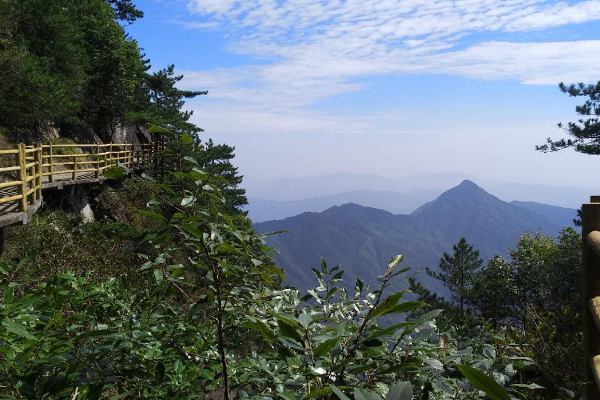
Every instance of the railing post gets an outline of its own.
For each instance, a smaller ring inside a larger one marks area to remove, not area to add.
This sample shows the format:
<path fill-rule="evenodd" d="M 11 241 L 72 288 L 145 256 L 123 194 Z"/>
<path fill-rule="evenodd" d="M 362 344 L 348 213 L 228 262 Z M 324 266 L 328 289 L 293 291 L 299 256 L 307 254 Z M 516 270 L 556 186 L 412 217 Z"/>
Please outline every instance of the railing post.
<path fill-rule="evenodd" d="M 98 179 L 100 175 L 100 145 L 97 145 L 96 148 L 96 165 L 95 178 Z"/>
<path fill-rule="evenodd" d="M 600 335 L 600 331 L 595 319 L 596 310 L 600 304 L 600 255 L 593 250 L 594 237 L 598 235 L 595 231 L 600 231 L 600 196 L 592 196 L 590 202 L 582 204 L 582 243 L 583 265 L 582 288 L 584 349 L 584 373 L 585 391 L 584 396 L 586 400 L 596 400 L 600 399 L 600 359 Z"/>
<path fill-rule="evenodd" d="M 17 162 L 20 168 L 19 171 L 19 175 L 21 182 L 20 189 L 22 197 L 21 202 L 21 206 L 20 208 L 22 212 L 27 212 L 28 207 L 27 184 L 27 176 L 25 155 L 25 144 L 19 144 L 18 147 Z"/>
<path fill-rule="evenodd" d="M 52 183 L 54 182 L 54 175 L 53 156 L 53 145 L 50 141 L 49 148 L 49 171 L 50 173 L 49 178 L 49 182 Z"/>
<path fill-rule="evenodd" d="M 41 143 L 39 143 L 35 146 L 37 146 L 36 156 L 37 170 L 36 182 L 37 190 L 37 198 L 40 199 L 42 198 L 42 192 L 43 170 L 43 148 Z"/>
<path fill-rule="evenodd" d="M 77 174 L 77 169 L 78 157 L 75 156 L 77 155 L 73 155 L 73 165 L 72 180 L 76 180 Z"/>
<path fill-rule="evenodd" d="M 33 155 L 34 156 L 30 157 L 33 161 L 29 171 L 28 172 L 28 179 L 30 174 L 32 179 L 31 182 L 31 189 L 33 189 L 33 191 L 31 195 L 32 197 L 32 203 L 34 206 L 37 202 L 37 191 L 36 186 L 37 182 L 36 173 L 37 169 L 35 161 L 36 159 L 36 152 L 34 151 L 33 153 L 29 153 Z M 34 145 L 30 148 L 35 150 L 35 149 Z M 27 162 L 27 158 L 26 156 L 26 160 Z"/>

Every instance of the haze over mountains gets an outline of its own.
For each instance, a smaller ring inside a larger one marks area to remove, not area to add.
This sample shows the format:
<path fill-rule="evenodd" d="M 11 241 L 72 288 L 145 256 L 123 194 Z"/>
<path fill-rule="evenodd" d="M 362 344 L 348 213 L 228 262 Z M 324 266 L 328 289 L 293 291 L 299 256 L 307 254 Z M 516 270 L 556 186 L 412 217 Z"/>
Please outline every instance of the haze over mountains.
<path fill-rule="evenodd" d="M 486 260 L 497 254 L 506 255 L 508 250 L 524 232 L 534 232 L 539 230 L 555 236 L 565 226 L 560 218 L 571 220 L 575 216 L 575 210 L 567 210 L 530 204 L 507 203 L 488 193 L 471 181 L 466 181 L 443 193 L 434 200 L 423 205 L 409 215 L 397 215 L 378 209 L 352 204 L 332 207 L 320 213 L 308 212 L 286 219 L 255 224 L 255 230 L 260 233 L 285 230 L 290 232 L 271 236 L 266 241 L 278 250 L 277 261 L 283 268 L 290 283 L 303 289 L 313 285 L 311 267 L 318 267 L 321 256 L 331 265 L 341 264 L 346 273 L 345 280 L 348 285 L 352 285 L 357 276 L 371 283 L 375 283 L 377 275 L 381 275 L 391 256 L 405 253 L 405 266 L 412 266 L 415 271 L 429 267 L 436 270 L 442 253 L 452 251 L 452 246 L 463 236 L 481 252 L 481 256 Z M 439 282 L 422 273 L 417 278 L 433 290 L 441 294 L 447 293 Z M 564 216 L 560 217 L 553 211 L 565 212 Z"/>
<path fill-rule="evenodd" d="M 385 210 L 395 214 L 409 214 L 426 202 L 433 200 L 443 192 L 465 180 L 475 181 L 489 193 L 505 201 L 521 201 L 534 202 L 569 208 L 579 208 L 582 203 L 588 201 L 591 189 L 556 187 L 515 183 L 511 184 L 482 180 L 463 173 L 418 174 L 400 178 L 387 178 L 372 174 L 333 173 L 298 179 L 258 180 L 246 179 L 245 184 L 250 202 L 248 209 L 250 217 L 256 222 L 287 218 L 307 211 L 320 212 L 336 205 L 352 203 Z"/>

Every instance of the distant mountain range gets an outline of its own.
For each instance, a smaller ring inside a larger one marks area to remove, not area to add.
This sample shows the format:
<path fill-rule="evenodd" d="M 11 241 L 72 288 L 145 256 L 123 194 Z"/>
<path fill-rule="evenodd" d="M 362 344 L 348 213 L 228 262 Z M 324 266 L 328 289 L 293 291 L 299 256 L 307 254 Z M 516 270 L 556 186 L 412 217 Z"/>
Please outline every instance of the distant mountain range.
<path fill-rule="evenodd" d="M 420 174 L 399 178 L 387 178 L 372 174 L 336 173 L 298 179 L 258 180 L 247 179 L 245 184 L 250 202 L 248 208 L 250 217 L 256 222 L 286 218 L 306 211 L 321 212 L 333 206 L 351 203 L 377 208 L 396 214 L 401 213 L 406 214 L 410 213 L 423 203 L 434 199 L 445 190 L 458 184 L 464 180 L 475 180 L 489 193 L 505 201 L 526 201 L 576 209 L 589 200 L 592 190 L 563 187 L 553 187 L 540 185 L 510 184 L 482 180 L 463 173 Z"/>
<path fill-rule="evenodd" d="M 439 190 L 412 190 L 406 193 L 400 193 L 392 191 L 377 191 L 361 190 L 327 195 L 307 199 L 288 201 L 265 200 L 258 198 L 249 198 L 248 216 L 255 222 L 283 219 L 305 212 L 320 212 L 337 205 L 352 203 L 368 207 L 376 208 L 396 214 L 408 214 L 412 212 L 424 203 L 434 199 L 443 191 Z"/>
<path fill-rule="evenodd" d="M 443 253 L 452 251 L 452 246 L 463 236 L 481 252 L 481 256 L 486 260 L 497 254 L 506 255 L 507 251 L 524 232 L 540 230 L 555 236 L 565 225 L 561 219 L 572 219 L 574 210 L 566 211 L 563 217 L 557 217 L 548 206 L 529 203 L 507 203 L 488 193 L 471 181 L 466 180 L 454 188 L 443 193 L 436 199 L 423 205 L 409 215 L 395 215 L 386 211 L 353 204 L 332 207 L 320 213 L 308 212 L 287 219 L 254 224 L 255 230 L 260 233 L 285 230 L 290 232 L 271 236 L 266 241 L 278 250 L 277 262 L 285 271 L 289 284 L 303 288 L 313 286 L 311 267 L 318 267 L 321 256 L 331 265 L 342 264 L 347 284 L 352 285 L 357 276 L 371 283 L 376 283 L 376 277 L 382 274 L 391 256 L 405 253 L 405 266 L 412 266 L 415 271 L 429 267 L 435 270 Z M 447 294 L 445 288 L 437 281 L 423 273 L 418 275 L 418 279 L 433 290 L 441 294 Z"/>

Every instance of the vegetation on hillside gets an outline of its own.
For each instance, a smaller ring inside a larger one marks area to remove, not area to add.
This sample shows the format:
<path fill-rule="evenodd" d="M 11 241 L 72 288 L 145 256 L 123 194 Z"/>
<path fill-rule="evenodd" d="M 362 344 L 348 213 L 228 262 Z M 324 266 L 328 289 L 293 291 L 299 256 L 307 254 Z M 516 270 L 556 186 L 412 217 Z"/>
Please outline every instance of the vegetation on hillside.
<path fill-rule="evenodd" d="M 572 228 L 565 228 L 556 239 L 541 232 L 526 233 L 520 237 L 514 248 L 509 250 L 509 260 L 495 255 L 482 268 L 472 269 L 474 265 L 481 265 L 482 260 L 477 260 L 478 252 L 462 238 L 454 247 L 455 252 L 453 258 L 445 254 L 439 263 L 445 273 L 434 275 L 452 290 L 452 300 L 446 301 L 430 294 L 413 279 L 411 288 L 421 295 L 422 299 L 437 307 L 445 309 L 443 316 L 445 323 L 459 327 L 469 325 L 469 321 L 485 321 L 493 330 L 505 332 L 514 341 L 522 344 L 528 355 L 536 361 L 536 367 L 529 371 L 530 378 L 547 389 L 549 396 L 556 396 L 558 392 L 578 391 L 578 384 L 583 381 L 581 362 L 583 358 L 581 323 L 581 278 L 582 268 L 581 235 Z M 453 268 L 443 267 L 451 264 Z"/>
<path fill-rule="evenodd" d="M 11 230 L 13 237 L 0 263 L 0 399 L 256 398 L 301 399 L 315 398 L 408 400 L 413 399 L 493 399 L 574 397 L 579 376 L 559 367 L 576 370 L 579 338 L 577 267 L 579 260 L 577 232 L 566 230 L 555 240 L 540 233 L 522 236 L 507 261 L 496 256 L 481 268 L 477 252 L 464 240 L 455 245 L 454 256 L 444 255 L 441 278 L 455 294 L 453 302 L 446 302 L 413 283 L 414 291 L 422 297 L 394 289 L 410 277 L 400 255 L 392 257 L 374 289 L 358 278 L 348 291 L 340 266 L 330 267 L 324 260 L 313 272 L 317 286 L 301 294 L 273 262 L 273 250 L 264 245 L 265 235 L 257 235 L 241 207 L 247 202 L 238 172 L 231 162 L 234 148 L 199 139 L 200 128 L 188 122 L 191 114 L 183 109 L 184 99 L 206 93 L 177 90 L 173 65 L 152 74 L 135 40 L 127 36 L 121 26 L 143 16 L 129 0 L 20 0 L 0 0 L 0 129 L 8 133 L 45 124 L 85 127 L 102 137 L 113 125 L 154 123 L 150 130 L 166 136 L 168 147 L 161 155 L 162 167 L 123 180 L 124 171 L 119 165 L 105 173 L 116 181 L 110 187 L 92 189 L 100 222 L 81 224 L 59 198 L 28 225 Z"/>

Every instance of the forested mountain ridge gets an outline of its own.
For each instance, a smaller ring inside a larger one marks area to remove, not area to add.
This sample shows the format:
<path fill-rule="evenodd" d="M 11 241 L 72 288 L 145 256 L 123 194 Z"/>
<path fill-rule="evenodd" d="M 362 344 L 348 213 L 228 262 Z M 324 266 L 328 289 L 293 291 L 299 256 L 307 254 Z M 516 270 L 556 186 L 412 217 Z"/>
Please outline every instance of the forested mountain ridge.
<path fill-rule="evenodd" d="M 442 190 L 412 190 L 405 193 L 390 191 L 353 190 L 355 191 L 344 192 L 305 199 L 284 201 L 268 200 L 257 198 L 251 198 L 248 207 L 248 215 L 255 223 L 286 218 L 305 212 L 321 212 L 333 206 L 351 203 L 383 210 L 396 214 L 407 214 L 413 211 L 425 202 L 432 200 L 440 194 Z"/>
<path fill-rule="evenodd" d="M 277 260 L 288 276 L 288 282 L 304 287 L 311 284 L 312 275 L 310 268 L 318 265 L 320 256 L 333 263 L 341 263 L 351 282 L 358 276 L 374 284 L 377 275 L 382 275 L 382 267 L 392 254 L 405 254 L 405 264 L 419 270 L 429 267 L 435 270 L 441 255 L 462 237 L 466 237 L 486 260 L 497 254 L 505 255 L 509 249 L 524 232 L 541 231 L 555 236 L 563 227 L 543 216 L 529 210 L 504 202 L 489 194 L 470 181 L 463 181 L 460 185 L 443 193 L 435 200 L 424 205 L 409 215 L 395 215 L 384 211 L 352 204 L 333 207 L 321 213 L 306 213 L 279 221 L 259 223 L 254 225 L 257 232 L 286 230 L 290 232 L 271 236 L 266 241 L 278 251 Z M 438 282 L 424 274 L 419 274 L 419 279 L 436 292 L 444 294 L 445 290 Z"/>

